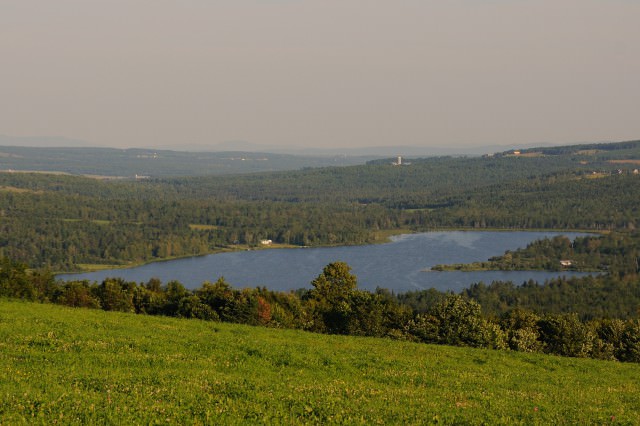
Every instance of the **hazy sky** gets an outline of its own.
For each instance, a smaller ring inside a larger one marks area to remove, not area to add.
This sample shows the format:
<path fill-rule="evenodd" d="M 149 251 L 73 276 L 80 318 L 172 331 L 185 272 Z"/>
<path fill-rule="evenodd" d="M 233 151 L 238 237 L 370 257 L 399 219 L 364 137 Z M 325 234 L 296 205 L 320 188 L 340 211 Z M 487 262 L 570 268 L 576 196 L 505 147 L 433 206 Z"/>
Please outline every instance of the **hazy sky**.
<path fill-rule="evenodd" d="M 305 147 L 350 147 L 388 145 L 464 146 L 497 144 L 640 139 L 640 0 L 131 0 L 0 0 L 0 134 L 15 136 L 61 136 L 86 140 L 93 144 L 118 147 L 211 144 L 243 139 L 257 144 Z"/>

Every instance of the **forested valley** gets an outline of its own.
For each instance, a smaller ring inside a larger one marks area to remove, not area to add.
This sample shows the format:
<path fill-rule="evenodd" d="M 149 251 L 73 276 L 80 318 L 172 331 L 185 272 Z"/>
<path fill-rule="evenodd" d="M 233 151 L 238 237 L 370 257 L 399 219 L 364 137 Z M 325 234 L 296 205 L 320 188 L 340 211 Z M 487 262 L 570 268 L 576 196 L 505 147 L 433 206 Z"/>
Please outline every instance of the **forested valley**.
<path fill-rule="evenodd" d="M 56 271 L 78 270 L 83 265 L 124 265 L 183 256 L 206 254 L 217 250 L 259 245 L 260 240 L 269 239 L 275 243 L 302 246 L 370 243 L 383 240 L 385 231 L 418 231 L 447 228 L 634 230 L 637 224 L 640 176 L 634 173 L 640 153 L 640 141 L 569 149 L 519 154 L 503 153 L 490 157 L 465 158 L 441 157 L 411 160 L 410 166 L 392 166 L 389 161 L 374 161 L 367 165 L 239 175 L 121 181 L 106 181 L 75 176 L 20 173 L 0 173 L 0 255 L 39 268 L 44 267 Z"/>
<path fill-rule="evenodd" d="M 508 152 L 480 158 L 448 157 L 404 160 L 409 165 L 393 166 L 390 160 L 373 161 L 365 165 L 243 175 L 108 181 L 74 176 L 27 173 L 0 173 L 0 296 L 59 303 L 64 305 L 302 329 L 325 333 L 382 336 L 427 342 L 521 350 L 640 362 L 640 307 L 638 208 L 640 197 L 640 141 Z M 113 278 L 100 283 L 56 281 L 51 271 L 70 271 L 109 265 L 124 265 L 259 246 L 264 238 L 277 244 L 299 246 L 363 244 L 384 240 L 388 233 L 450 229 L 562 229 L 595 231 L 603 234 L 571 241 L 562 238 L 533 243 L 530 247 L 479 264 L 454 266 L 503 269 L 558 269 L 560 259 L 571 259 L 571 269 L 596 271 L 600 274 L 585 278 L 560 278 L 544 283 L 479 283 L 457 295 L 432 290 L 395 295 L 382 288 L 373 293 L 358 290 L 347 264 L 329 264 L 312 284 L 314 289 L 282 294 L 262 288 L 240 290 L 231 288 L 223 279 L 191 291 L 178 282 L 133 283 Z"/>

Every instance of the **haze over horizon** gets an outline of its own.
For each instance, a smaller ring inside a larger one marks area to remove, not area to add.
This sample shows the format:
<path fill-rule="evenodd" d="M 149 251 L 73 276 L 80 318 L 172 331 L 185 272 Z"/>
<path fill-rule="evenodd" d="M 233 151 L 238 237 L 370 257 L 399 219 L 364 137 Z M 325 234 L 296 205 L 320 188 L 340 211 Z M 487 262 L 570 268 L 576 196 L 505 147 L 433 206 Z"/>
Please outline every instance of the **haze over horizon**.
<path fill-rule="evenodd" d="M 4 0 L 0 17 L 0 136 L 64 138 L 93 146 L 118 147 L 179 147 L 210 146 L 245 140 L 254 145 L 302 149 L 386 146 L 461 147 L 520 144 L 562 144 L 640 139 L 640 29 L 636 22 L 640 14 L 640 2 L 626 0 L 452 1 L 408 0 L 397 2 L 374 0 L 214 0 L 168 1 Z"/>

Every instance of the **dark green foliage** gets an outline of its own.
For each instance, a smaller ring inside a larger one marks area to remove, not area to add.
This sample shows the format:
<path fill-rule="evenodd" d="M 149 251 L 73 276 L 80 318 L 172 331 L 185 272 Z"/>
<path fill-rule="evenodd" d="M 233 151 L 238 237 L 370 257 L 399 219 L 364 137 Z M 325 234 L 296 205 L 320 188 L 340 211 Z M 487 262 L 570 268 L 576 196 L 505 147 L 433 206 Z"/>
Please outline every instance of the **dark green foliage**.
<path fill-rule="evenodd" d="M 418 291 L 414 291 L 398 294 L 395 296 L 400 303 L 411 308 L 415 312 L 423 313 L 428 311 L 437 304 L 442 302 L 447 298 L 447 294 L 432 288 L 426 290 Z"/>
<path fill-rule="evenodd" d="M 385 308 L 379 295 L 364 291 L 356 291 L 349 296 L 350 313 L 346 329 L 344 334 L 380 337 L 386 335 L 386 325 L 384 322 L 385 316 L 384 314 Z"/>
<path fill-rule="evenodd" d="M 175 280 L 171 280 L 167 285 L 166 292 L 166 304 L 163 310 L 165 315 L 169 315 L 174 316 L 179 314 L 178 310 L 180 306 L 182 300 L 190 295 L 190 292 L 185 288 L 183 284 Z"/>
<path fill-rule="evenodd" d="M 136 310 L 136 313 L 144 313 L 152 315 L 160 315 L 164 314 L 168 304 L 168 293 L 162 288 L 162 284 L 160 280 L 156 278 L 152 278 L 144 285 L 137 286 L 134 296 L 134 302 Z"/>
<path fill-rule="evenodd" d="M 208 305 L 202 302 L 199 297 L 195 295 L 186 296 L 179 300 L 176 316 L 186 318 L 195 318 L 205 320 L 219 320 L 219 317 L 215 311 Z"/>
<path fill-rule="evenodd" d="M 95 295 L 89 282 L 85 280 L 86 281 L 69 281 L 63 284 L 57 292 L 55 299 L 57 303 L 64 305 L 73 307 L 94 308 L 101 308 L 100 298 Z"/>
<path fill-rule="evenodd" d="M 235 294 L 233 290 L 227 282 L 222 277 L 214 283 L 205 282 L 195 293 L 201 301 L 211 307 L 216 314 L 218 318 L 224 321 L 230 321 L 233 317 Z"/>
<path fill-rule="evenodd" d="M 348 300 L 349 296 L 357 289 L 357 277 L 350 272 L 351 268 L 344 262 L 334 262 L 324 267 L 320 275 L 315 279 L 311 283 L 314 288 L 311 292 L 311 297 L 317 300 L 325 301 L 330 304 L 333 303 L 339 303 Z"/>
<path fill-rule="evenodd" d="M 455 295 L 451 295 L 443 302 L 436 305 L 429 313 L 434 320 L 439 342 L 452 345 L 473 346 L 484 346 L 483 333 L 482 334 L 483 326 L 480 306 L 475 302 L 465 300 L 459 296 Z"/>
<path fill-rule="evenodd" d="M 97 288 L 97 293 L 101 302 L 100 304 L 104 310 L 127 312 L 135 312 L 134 301 L 134 296 L 136 285 L 135 283 L 127 282 L 120 278 L 108 278 L 101 283 Z"/>
<path fill-rule="evenodd" d="M 314 319 L 313 330 L 333 334 L 371 335 L 380 336 L 384 334 L 383 324 L 382 305 L 377 295 L 357 290 L 357 278 L 350 272 L 351 268 L 345 262 L 335 262 L 326 266 L 318 277 L 311 282 L 313 289 L 305 296 L 309 302 Z"/>
<path fill-rule="evenodd" d="M 356 277 L 350 273 L 350 268 L 345 262 L 335 262 L 325 266 L 321 274 L 315 279 L 311 283 L 314 289 L 309 292 L 308 297 L 312 304 L 315 320 L 314 330 L 326 332 L 334 334 L 347 334 L 349 330 L 349 325 L 350 319 L 353 315 L 351 301 L 357 286 Z"/>
<path fill-rule="evenodd" d="M 584 320 L 599 318 L 619 318 L 624 319 L 637 318 L 640 304 L 640 286 L 636 278 L 621 280 L 608 275 L 603 276 L 571 277 L 562 277 L 553 279 L 541 284 L 529 281 L 518 286 L 511 282 L 497 282 L 487 285 L 481 283 L 472 285 L 469 289 L 461 291 L 465 297 L 478 301 L 482 306 L 485 314 L 499 316 L 515 308 L 520 308 L 541 313 L 555 313 L 572 312 L 576 313 Z"/>
<path fill-rule="evenodd" d="M 5 258 L 1 260 L 0 267 L 0 295 L 27 299 L 32 301 L 35 297 L 35 290 L 32 283 L 27 274 L 27 265 L 22 263 L 9 260 Z"/>
<path fill-rule="evenodd" d="M 596 336 L 596 344 L 594 347 L 593 357 L 603 359 L 614 359 L 625 360 L 625 347 L 628 336 L 624 335 L 626 328 L 632 324 L 618 319 L 603 319 L 601 320 L 595 320 L 591 322 L 591 326 Z"/>
<path fill-rule="evenodd" d="M 621 345 L 621 349 L 618 356 L 621 361 L 636 362 L 640 362 L 640 320 L 635 320 L 627 323 L 622 334 Z"/>
<path fill-rule="evenodd" d="M 588 327 L 580 321 L 576 314 L 561 314 L 563 315 L 546 316 L 539 320 L 537 326 L 540 335 L 539 339 L 542 343 L 544 352 L 565 356 L 578 357 L 586 357 L 591 354 L 594 337 Z"/>
<path fill-rule="evenodd" d="M 516 351 L 527 352 L 537 352 L 541 349 L 542 345 L 538 328 L 538 323 L 540 319 L 535 313 L 519 309 L 515 309 L 505 314 L 500 320 L 499 323 L 502 329 L 507 331 L 506 342 L 509 348 Z"/>
<path fill-rule="evenodd" d="M 480 305 L 473 301 L 466 300 L 457 295 L 449 295 L 444 301 L 437 303 L 426 314 L 418 314 L 414 320 L 409 323 L 408 330 L 410 334 L 414 334 L 423 342 L 461 346 L 505 348 L 504 336 L 499 327 L 485 320 L 481 313 Z"/>
<path fill-rule="evenodd" d="M 335 262 L 326 266 L 318 277 L 312 281 L 313 289 L 303 295 L 303 300 L 314 322 L 307 328 L 314 331 L 326 333 L 382 337 L 407 338 L 403 330 L 407 321 L 412 317 L 409 309 L 398 304 L 397 300 L 387 291 L 380 289 L 373 293 L 357 290 L 357 278 L 350 272 L 351 268 L 345 262 Z"/>

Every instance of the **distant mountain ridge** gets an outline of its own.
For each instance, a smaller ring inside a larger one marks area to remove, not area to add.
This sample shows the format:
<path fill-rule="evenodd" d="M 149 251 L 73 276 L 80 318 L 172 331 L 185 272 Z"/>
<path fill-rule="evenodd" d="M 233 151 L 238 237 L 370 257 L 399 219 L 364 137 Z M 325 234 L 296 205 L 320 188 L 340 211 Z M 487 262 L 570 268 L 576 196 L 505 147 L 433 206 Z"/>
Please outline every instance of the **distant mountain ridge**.
<path fill-rule="evenodd" d="M 156 148 L 184 151 L 201 152 L 239 151 L 244 152 L 266 152 L 279 154 L 329 156 L 334 155 L 391 157 L 400 156 L 415 156 L 480 155 L 506 151 L 512 149 L 526 149 L 530 148 L 556 146 L 552 144 L 544 143 L 520 144 L 471 146 L 453 147 L 431 146 L 415 146 L 411 145 L 387 146 L 348 147 L 306 148 L 300 147 L 263 145 L 245 141 L 230 141 L 217 144 L 188 144 L 179 146 L 169 145 Z"/>
<path fill-rule="evenodd" d="M 315 155 L 301 155 L 255 152 L 229 151 L 211 152 L 194 152 L 139 148 L 124 149 L 92 147 L 42 147 L 20 146 L 0 146 L 0 171 L 37 171 L 124 178 L 216 175 L 295 170 L 306 168 L 358 165 L 380 157 L 375 156 Z"/>
<path fill-rule="evenodd" d="M 54 136 L 14 136 L 0 135 L 0 146 L 56 148 L 96 148 L 127 150 L 137 149 L 144 150 L 159 150 L 196 153 L 222 153 L 226 152 L 245 153 L 267 153 L 307 157 L 312 156 L 328 157 L 339 156 L 368 157 L 389 157 L 404 156 L 408 157 L 451 156 L 476 156 L 515 150 L 544 149 L 554 147 L 563 147 L 615 143 L 615 141 L 578 142 L 566 144 L 553 143 L 497 144 L 474 146 L 417 146 L 411 145 L 352 147 L 315 147 L 309 148 L 289 146 L 260 144 L 242 140 L 236 140 L 217 143 L 194 143 L 172 144 L 149 146 L 134 146 L 126 148 L 110 148 L 86 141 L 70 138 Z"/>
<path fill-rule="evenodd" d="M 164 150 L 194 152 L 237 152 L 287 154 L 299 156 L 331 156 L 335 155 L 393 157 L 400 155 L 405 156 L 479 155 L 487 154 L 515 149 L 525 149 L 539 147 L 557 146 L 560 144 L 542 143 L 515 144 L 500 145 L 496 144 L 477 146 L 466 146 L 454 147 L 401 145 L 357 147 L 352 148 L 346 147 L 309 148 L 278 145 L 265 145 L 242 140 L 236 140 L 219 143 L 190 143 L 147 146 L 143 145 L 129 147 L 125 149 L 135 149 Z M 0 135 L 0 146 L 59 148 L 71 147 L 76 148 L 108 148 L 98 144 L 77 139 L 55 136 L 14 136 Z"/>

